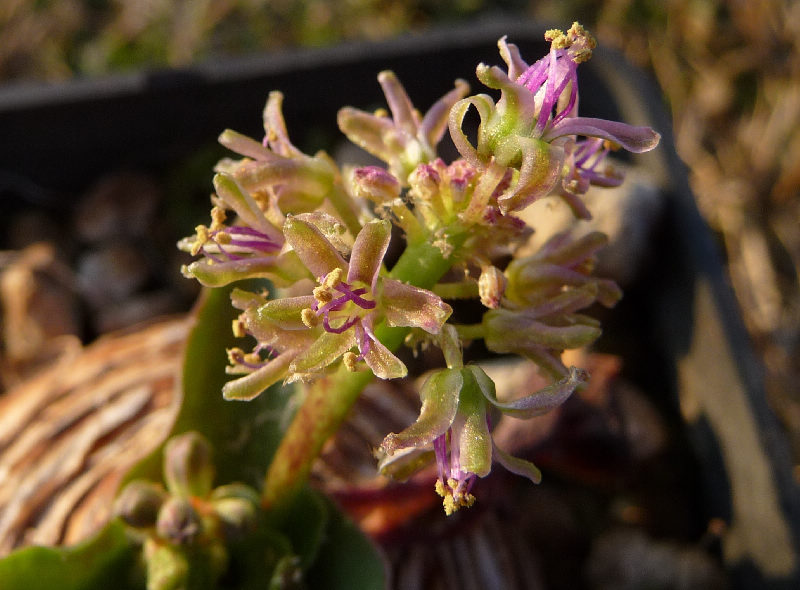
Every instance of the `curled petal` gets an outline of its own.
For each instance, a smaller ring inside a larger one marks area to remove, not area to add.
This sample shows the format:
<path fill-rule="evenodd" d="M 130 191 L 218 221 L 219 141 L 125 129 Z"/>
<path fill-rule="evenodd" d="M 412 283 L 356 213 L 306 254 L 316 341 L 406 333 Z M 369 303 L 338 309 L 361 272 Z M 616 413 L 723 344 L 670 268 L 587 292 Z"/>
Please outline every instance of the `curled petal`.
<path fill-rule="evenodd" d="M 469 85 L 463 80 L 459 79 L 455 81 L 455 88 L 437 101 L 426 113 L 420 125 L 419 134 L 429 146 L 436 146 L 441 139 L 447 126 L 450 110 L 457 101 L 465 96 L 469 91 Z"/>
<path fill-rule="evenodd" d="M 380 450 L 375 453 L 379 459 L 378 466 L 378 471 L 383 475 L 398 481 L 404 481 L 429 464 L 434 460 L 434 452 L 429 448 L 407 447 L 397 451 L 391 456 Z"/>
<path fill-rule="evenodd" d="M 391 238 L 391 223 L 387 220 L 373 220 L 363 226 L 356 238 L 353 247 L 348 270 L 347 281 L 351 283 L 357 281 L 370 286 L 371 291 L 375 289 L 378 273 Z"/>
<path fill-rule="evenodd" d="M 532 394 L 507 403 L 499 402 L 492 393 L 481 388 L 487 400 L 505 414 L 517 418 L 527 419 L 544 414 L 561 405 L 581 385 L 588 381 L 588 376 L 585 371 L 574 367 L 570 367 L 569 376 Z"/>
<path fill-rule="evenodd" d="M 382 298 L 386 320 L 390 326 L 418 327 L 432 334 L 438 334 L 442 326 L 452 312 L 452 308 L 439 297 L 430 291 L 413 286 L 394 279 L 384 278 L 382 282 Z"/>
<path fill-rule="evenodd" d="M 514 81 L 529 68 L 529 65 L 522 59 L 518 48 L 515 44 L 506 42 L 506 35 L 498 41 L 499 52 L 502 58 L 508 66 L 508 77 Z"/>
<path fill-rule="evenodd" d="M 601 138 L 614 142 L 630 152 L 637 153 L 647 152 L 655 148 L 660 140 L 660 134 L 649 127 L 628 125 L 624 123 L 595 118 L 579 117 L 566 117 L 549 129 L 542 138 L 546 141 L 551 141 L 555 138 L 570 135 L 576 135 Z"/>
<path fill-rule="evenodd" d="M 423 384 L 420 390 L 420 396 L 422 404 L 419 417 L 416 422 L 401 432 L 389 434 L 381 444 L 381 449 L 389 455 L 400 449 L 411 447 L 424 447 L 447 431 L 454 419 L 459 403 L 459 396 L 463 383 L 463 377 L 460 369 L 443 369 L 432 374 Z"/>
<path fill-rule="evenodd" d="M 503 214 L 521 210 L 540 198 L 547 195 L 556 185 L 560 177 L 564 154 L 562 147 L 533 138 L 515 136 L 508 139 L 506 144 L 512 144 L 523 154 L 518 178 L 511 185 L 497 200 Z"/>
<path fill-rule="evenodd" d="M 532 482 L 536 484 L 541 483 L 542 477 L 541 471 L 532 463 L 523 459 L 515 457 L 503 451 L 493 443 L 493 458 L 505 468 L 512 473 L 528 478 Z"/>
<path fill-rule="evenodd" d="M 336 249 L 315 226 L 296 217 L 289 216 L 284 223 L 284 235 L 303 263 L 312 273 L 317 278 L 323 277 L 338 267 L 345 273 L 348 265 Z"/>
<path fill-rule="evenodd" d="M 482 94 L 463 99 L 457 102 L 450 111 L 448 123 L 451 137 L 456 148 L 463 158 L 472 166 L 476 168 L 482 167 L 482 160 L 477 150 L 471 143 L 462 129 L 464 118 L 470 106 L 474 106 L 477 110 L 482 123 L 488 120 L 495 107 L 494 102 L 490 96 Z"/>

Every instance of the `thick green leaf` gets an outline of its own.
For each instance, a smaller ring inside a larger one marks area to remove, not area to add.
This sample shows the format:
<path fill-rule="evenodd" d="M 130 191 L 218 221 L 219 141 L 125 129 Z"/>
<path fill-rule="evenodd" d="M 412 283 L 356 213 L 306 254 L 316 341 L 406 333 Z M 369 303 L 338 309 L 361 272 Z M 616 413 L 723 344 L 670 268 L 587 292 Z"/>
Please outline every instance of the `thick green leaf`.
<path fill-rule="evenodd" d="M 139 548 L 129 539 L 121 522 L 114 520 L 91 540 L 71 548 L 28 547 L 16 551 L 0 561 L 0 587 L 4 590 L 91 590 L 109 588 L 117 590 L 140 589 L 145 584 L 134 568 Z"/>
<path fill-rule="evenodd" d="M 312 589 L 341 590 L 350 590 L 354 588 L 361 590 L 381 590 L 386 587 L 386 565 L 384 557 L 377 547 L 342 513 L 329 500 L 325 500 L 330 516 L 323 540 L 315 560 L 306 574 L 307 587 Z"/>
<path fill-rule="evenodd" d="M 239 313 L 231 304 L 230 297 L 231 287 L 205 290 L 194 311 L 196 321 L 186 343 L 182 373 L 183 398 L 180 410 L 170 436 L 190 430 L 201 432 L 213 445 L 218 484 L 240 481 L 259 488 L 288 419 L 287 405 L 293 389 L 277 384 L 256 399 L 248 402 L 223 400 L 222 387 L 230 377 L 225 372 L 227 361 L 226 348 L 236 346 L 245 347 L 246 341 L 232 336 L 231 323 Z M 127 480 L 139 477 L 161 479 L 161 447 L 129 474 Z M 257 291 L 264 287 L 264 282 L 237 283 L 236 287 Z"/>
<path fill-rule="evenodd" d="M 283 505 L 279 509 L 268 514 L 268 526 L 285 534 L 292 546 L 293 553 L 300 557 L 300 565 L 305 569 L 313 562 L 316 557 L 330 519 L 332 510 L 321 495 L 308 488 L 303 488 L 287 503 Z"/>

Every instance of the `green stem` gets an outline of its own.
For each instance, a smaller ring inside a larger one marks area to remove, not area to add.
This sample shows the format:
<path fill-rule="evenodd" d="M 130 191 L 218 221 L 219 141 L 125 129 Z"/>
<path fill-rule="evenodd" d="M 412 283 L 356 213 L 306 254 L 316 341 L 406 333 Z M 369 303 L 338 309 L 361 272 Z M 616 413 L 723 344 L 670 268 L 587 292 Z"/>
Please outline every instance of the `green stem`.
<path fill-rule="evenodd" d="M 485 329 L 483 323 L 477 324 L 468 324 L 470 325 L 460 324 L 454 325 L 460 338 L 463 340 L 474 340 L 483 339 L 485 335 Z"/>
<path fill-rule="evenodd" d="M 307 480 L 313 462 L 330 436 L 336 432 L 361 392 L 374 378 L 372 372 L 351 372 L 341 366 L 337 371 L 316 381 L 307 388 L 305 399 L 282 439 L 267 473 L 261 501 L 265 507 L 274 507 L 289 499 Z M 409 245 L 390 273 L 391 277 L 424 288 L 431 288 L 447 272 L 454 262 L 453 258 L 444 258 L 440 250 L 426 241 Z M 374 332 L 380 341 L 391 350 L 397 350 L 410 329 L 379 325 Z"/>

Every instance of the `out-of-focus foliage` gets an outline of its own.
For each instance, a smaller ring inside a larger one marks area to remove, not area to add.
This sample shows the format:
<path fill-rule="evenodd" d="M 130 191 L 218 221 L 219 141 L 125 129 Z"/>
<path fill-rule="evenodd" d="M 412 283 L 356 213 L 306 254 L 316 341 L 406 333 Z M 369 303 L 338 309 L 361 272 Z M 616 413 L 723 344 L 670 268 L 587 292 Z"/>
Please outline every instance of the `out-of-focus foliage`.
<path fill-rule="evenodd" d="M 292 46 L 316 46 L 357 39 L 381 39 L 434 24 L 466 18 L 488 9 L 522 9 L 525 0 L 503 0 L 499 2 L 484 0 L 457 0 L 445 3 L 422 0 L 391 1 L 387 0 L 130 0 L 7 0 L 0 7 L 0 79 L 16 78 L 61 79 L 77 74 L 97 74 L 140 66 L 178 66 L 216 55 L 238 53 Z"/>

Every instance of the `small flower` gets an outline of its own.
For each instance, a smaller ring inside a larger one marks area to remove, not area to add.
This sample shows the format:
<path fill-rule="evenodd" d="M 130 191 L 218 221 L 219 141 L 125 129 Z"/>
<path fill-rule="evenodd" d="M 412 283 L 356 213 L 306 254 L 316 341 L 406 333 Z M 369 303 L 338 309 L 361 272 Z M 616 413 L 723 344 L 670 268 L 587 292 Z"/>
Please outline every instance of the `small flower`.
<path fill-rule="evenodd" d="M 274 200 L 282 213 L 299 213 L 311 211 L 319 207 L 331 192 L 338 189 L 340 181 L 338 168 L 328 155 L 321 151 L 313 156 L 308 156 L 295 147 L 289 138 L 282 112 L 283 94 L 274 90 L 269 96 L 263 114 L 265 136 L 262 143 L 231 130 L 224 131 L 219 138 L 221 144 L 246 158 L 239 160 L 226 160 L 217 165 L 218 170 L 230 174 L 243 189 L 254 195 L 255 199 L 264 204 Z"/>
<path fill-rule="evenodd" d="M 488 412 L 493 407 L 516 418 L 528 418 L 544 414 L 564 402 L 588 377 L 581 371 L 572 367 L 568 376 L 560 381 L 531 395 L 506 403 L 497 400 L 494 383 L 479 366 L 471 365 L 464 367 L 450 367 L 432 373 L 420 389 L 421 408 L 418 420 L 402 432 L 389 434 L 382 443 L 380 450 L 386 455 L 378 467 L 386 473 L 395 453 L 409 449 L 421 450 L 432 446 L 438 469 L 436 492 L 443 497 L 444 511 L 449 515 L 461 508 L 471 506 L 475 500 L 472 489 L 476 480 L 488 475 L 495 460 L 512 472 L 526 477 L 535 483 L 541 482 L 541 472 L 529 461 L 510 456 L 495 445 L 491 436 Z"/>
<path fill-rule="evenodd" d="M 479 95 L 463 99 L 453 106 L 449 123 L 451 135 L 458 150 L 469 163 L 478 168 L 486 167 L 493 160 L 516 171 L 514 181 L 498 201 L 503 212 L 520 210 L 535 200 L 551 192 L 565 175 L 572 181 L 576 177 L 589 181 L 611 176 L 597 169 L 597 162 L 587 166 L 590 157 L 598 151 L 593 144 L 583 144 L 569 139 L 579 136 L 604 140 L 636 153 L 649 151 L 659 143 L 660 135 L 648 127 L 637 127 L 607 120 L 577 116 L 578 94 L 577 65 L 588 59 L 595 44 L 594 39 L 576 22 L 567 33 L 555 30 L 548 31 L 544 37 L 552 43 L 548 55 L 529 66 L 522 59 L 516 46 L 501 39 L 498 44 L 501 56 L 508 66 L 508 72 L 482 64 L 478 66 L 476 76 L 488 87 L 501 90 L 501 97 L 497 104 L 487 95 Z M 460 127 L 470 106 L 475 106 L 481 118 L 477 146 L 472 145 Z M 568 182 L 563 190 L 569 191 L 571 186 Z"/>
<path fill-rule="evenodd" d="M 391 71 L 384 71 L 379 74 L 378 78 L 393 117 L 389 118 L 383 111 L 373 114 L 349 107 L 341 109 L 338 116 L 339 127 L 351 141 L 388 164 L 390 172 L 405 186 L 408 177 L 418 164 L 432 161 L 436 156 L 435 148 L 446 130 L 448 113 L 453 104 L 465 95 L 470 89 L 464 80 L 456 80 L 454 89 L 438 100 L 423 117 L 413 106 L 401 83 Z"/>
<path fill-rule="evenodd" d="M 256 311 L 258 317 L 265 322 L 287 331 L 302 331 L 322 327 L 314 342 L 290 363 L 289 372 L 299 377 L 305 374 L 320 372 L 341 357 L 348 368 L 355 369 L 357 363 L 363 360 L 376 376 L 385 380 L 404 376 L 408 373 L 405 365 L 377 339 L 374 328 L 383 320 L 390 326 L 415 327 L 436 335 L 451 312 L 451 308 L 432 292 L 380 275 L 381 265 L 390 241 L 391 224 L 385 220 L 374 220 L 366 224 L 356 236 L 348 262 L 315 225 L 298 217 L 288 217 L 284 226 L 286 239 L 311 273 L 318 278 L 318 285 L 310 295 L 278 299 L 267 302 Z M 351 352 L 355 347 L 359 354 Z"/>
<path fill-rule="evenodd" d="M 504 272 L 506 283 L 500 307 L 485 312 L 482 320 L 484 341 L 488 349 L 498 353 L 515 353 L 532 360 L 552 375 L 562 378 L 568 371 L 559 358 L 562 351 L 588 345 L 598 338 L 601 332 L 598 320 L 577 312 L 597 302 L 610 308 L 621 298 L 621 291 L 613 281 L 591 276 L 595 253 L 607 243 L 607 236 L 598 232 L 592 232 L 578 239 L 572 239 L 567 233 L 557 234 L 547 241 L 535 255 L 511 261 Z"/>
<path fill-rule="evenodd" d="M 182 271 L 186 276 L 195 278 L 204 285 L 212 287 L 224 286 L 238 280 L 249 278 L 269 278 L 280 284 L 290 283 L 304 276 L 298 273 L 296 256 L 292 253 L 283 251 L 284 238 L 280 230 L 273 225 L 250 194 L 242 189 L 230 175 L 218 174 L 213 178 L 216 191 L 215 205 L 212 211 L 212 222 L 210 226 L 197 226 L 195 236 L 180 241 L 178 247 L 194 256 L 203 255 L 202 259 L 183 267 Z M 236 220 L 226 225 L 228 209 L 236 213 Z"/>
<path fill-rule="evenodd" d="M 231 295 L 233 306 L 243 311 L 234 323 L 234 333 L 238 336 L 252 336 L 256 341 L 256 345 L 248 354 L 239 348 L 228 349 L 229 365 L 226 372 L 243 376 L 229 381 L 222 387 L 223 398 L 227 400 L 249 401 L 257 397 L 272 385 L 286 379 L 290 373 L 290 365 L 299 354 L 307 349 L 317 339 L 319 330 L 289 330 L 281 328 L 278 324 L 263 318 L 261 308 L 268 303 L 266 298 L 262 295 L 235 289 Z"/>

